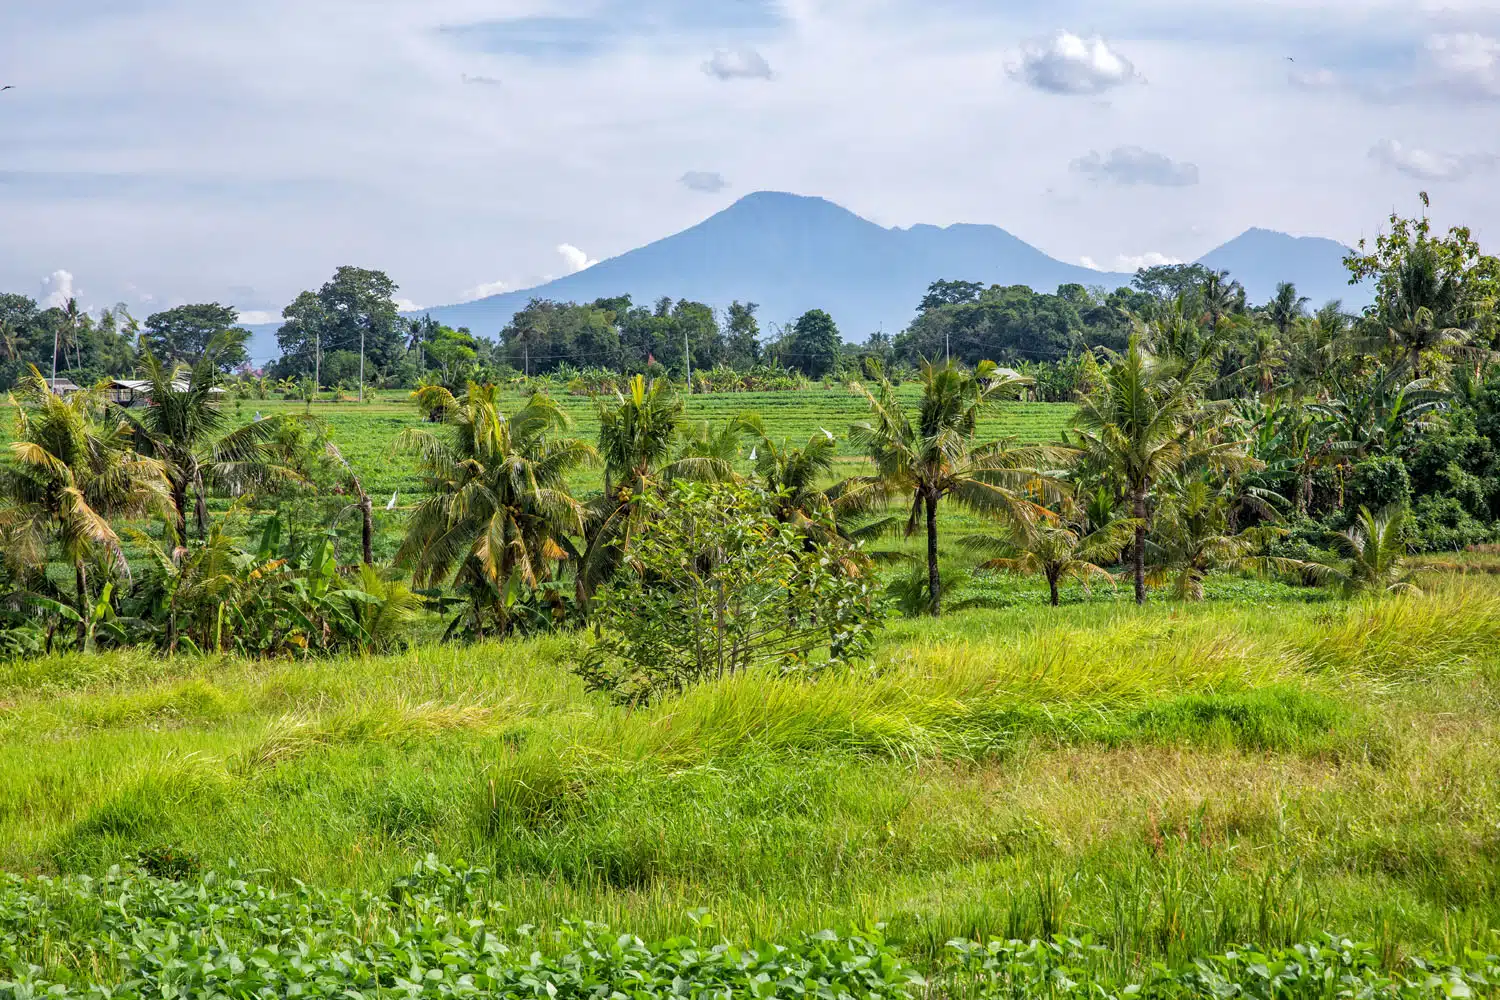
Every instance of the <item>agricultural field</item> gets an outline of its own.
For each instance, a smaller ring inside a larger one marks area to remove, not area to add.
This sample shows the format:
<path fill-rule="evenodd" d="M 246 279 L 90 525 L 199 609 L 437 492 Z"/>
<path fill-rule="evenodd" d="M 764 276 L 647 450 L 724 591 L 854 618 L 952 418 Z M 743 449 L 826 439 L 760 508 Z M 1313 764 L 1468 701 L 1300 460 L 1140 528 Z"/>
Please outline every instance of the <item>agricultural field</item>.
<path fill-rule="evenodd" d="M 0 871 L 0 962 L 35 988 L 111 984 L 128 996 L 162 985 L 335 992 L 333 981 L 444 995 L 467 974 L 527 995 L 584 996 L 613 969 L 663 993 L 680 972 L 766 996 L 822 987 L 864 997 L 922 993 L 916 973 L 941 994 L 1053 995 L 1056 974 L 1112 996 L 1151 982 L 1147 995 L 1205 995 L 1216 983 L 1266 989 L 1264 964 L 1278 971 L 1276 995 L 1322 995 L 1324 972 L 1345 984 L 1436 997 L 1455 984 L 1482 994 L 1499 917 L 1500 594 L 1490 576 L 1427 573 L 1422 598 L 1348 603 L 1227 577 L 1218 582 L 1235 600 L 1135 607 L 1103 600 L 1051 610 L 1028 605 L 892 624 L 869 665 L 815 678 L 744 675 L 644 710 L 613 707 L 569 673 L 585 640 L 567 636 L 300 663 L 154 657 L 145 651 L 58 656 L 0 665 Z M 1383 971 L 1419 954 L 1448 956 L 1468 969 L 1414 984 Z M 1273 950 L 1313 942 L 1315 949 L 1240 961 L 1231 948 L 1251 941 Z M 694 950 L 691 943 L 781 941 L 787 950 Z M 1057 951 L 1002 943 L 1057 937 Z M 979 961 L 1005 973 L 968 979 Z"/>
<path fill-rule="evenodd" d="M 800 444 L 824 428 L 839 439 L 840 473 L 854 474 L 864 463 L 847 439 L 850 424 L 867 418 L 868 409 L 862 399 L 843 387 L 818 387 L 796 392 L 725 393 L 700 394 L 683 397 L 686 422 L 707 421 L 717 427 L 748 411 L 759 414 L 770 436 Z M 369 492 L 388 496 L 391 491 L 413 492 L 420 486 L 407 459 L 392 460 L 391 447 L 398 435 L 408 428 L 427 428 L 406 391 L 384 391 L 373 395 L 372 403 L 332 402 L 314 404 L 311 411 L 331 425 L 336 443 L 363 478 Z M 1039 403 L 1005 403 L 980 426 L 981 439 L 1012 437 L 1023 443 L 1058 441 L 1075 412 L 1071 404 Z M 597 439 L 598 421 L 593 399 L 585 396 L 563 394 L 554 397 L 575 422 L 573 434 L 591 442 Z M 298 401 L 241 399 L 229 405 L 240 418 L 249 421 L 257 411 L 263 415 L 308 412 L 307 404 Z M 904 387 L 902 399 L 914 405 L 920 396 L 917 386 Z M 524 398 L 517 392 L 504 396 L 508 409 L 522 404 Z M 587 488 L 596 488 L 597 472 L 585 471 Z M 744 470 L 750 470 L 748 439 L 743 450 Z"/>

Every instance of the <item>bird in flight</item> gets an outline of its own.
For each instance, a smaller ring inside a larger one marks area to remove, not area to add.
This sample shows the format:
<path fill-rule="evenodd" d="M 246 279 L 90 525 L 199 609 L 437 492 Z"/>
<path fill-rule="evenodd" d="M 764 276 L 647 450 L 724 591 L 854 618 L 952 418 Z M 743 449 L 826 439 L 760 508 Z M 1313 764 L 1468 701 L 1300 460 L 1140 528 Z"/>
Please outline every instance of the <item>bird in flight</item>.
<path fill-rule="evenodd" d="M 7 90 L 14 89 L 14 85 L 6 85 L 4 86 L 0 86 L 0 93 Z"/>

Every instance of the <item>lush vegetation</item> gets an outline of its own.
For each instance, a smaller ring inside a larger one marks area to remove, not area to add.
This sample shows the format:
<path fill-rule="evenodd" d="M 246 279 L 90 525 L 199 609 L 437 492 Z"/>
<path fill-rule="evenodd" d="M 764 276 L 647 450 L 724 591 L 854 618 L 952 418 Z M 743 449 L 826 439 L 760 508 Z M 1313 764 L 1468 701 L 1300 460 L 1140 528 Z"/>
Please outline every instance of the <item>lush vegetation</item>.
<path fill-rule="evenodd" d="M 1228 276 L 1191 266 L 1148 270 L 1115 295 L 934 284 L 909 331 L 850 349 L 818 310 L 765 339 L 748 304 L 720 319 L 696 303 L 534 303 L 495 341 L 397 316 L 386 276 L 347 267 L 288 308 L 275 372 L 237 372 L 244 341 L 220 306 L 190 306 L 131 322 L 3 299 L 15 420 L 0 493 L 0 870 L 0 995 L 196 993 L 817 993 L 821 995 L 1468 995 L 1492 990 L 1500 878 L 1494 859 L 1500 642 L 1497 303 L 1500 269 L 1465 233 L 1394 218 L 1390 232 L 1347 262 L 1379 295 L 1364 316 L 1309 309 L 1290 286 L 1257 308 Z M 47 379 L 53 346 L 79 390 Z M 92 378 L 130 368 L 140 377 L 126 390 Z"/>

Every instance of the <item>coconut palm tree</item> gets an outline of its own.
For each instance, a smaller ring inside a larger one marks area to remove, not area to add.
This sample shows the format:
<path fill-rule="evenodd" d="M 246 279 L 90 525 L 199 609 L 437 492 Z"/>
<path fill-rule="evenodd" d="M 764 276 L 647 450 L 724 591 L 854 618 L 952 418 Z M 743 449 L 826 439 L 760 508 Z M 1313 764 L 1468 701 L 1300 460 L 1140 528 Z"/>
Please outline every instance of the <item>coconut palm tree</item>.
<path fill-rule="evenodd" d="M 1384 296 L 1379 305 L 1377 339 L 1382 339 L 1417 379 L 1424 378 L 1422 355 L 1431 351 L 1456 351 L 1467 347 L 1470 333 L 1464 329 L 1463 288 L 1460 278 L 1443 270 L 1436 253 L 1428 243 L 1419 241 L 1398 264 L 1390 280 L 1383 285 Z"/>
<path fill-rule="evenodd" d="M 1403 537 L 1409 516 L 1405 508 L 1393 507 L 1373 515 L 1368 508 L 1362 506 L 1355 522 L 1348 530 L 1332 535 L 1333 552 L 1316 560 L 1309 568 L 1320 580 L 1334 584 L 1347 594 L 1376 593 L 1420 595 L 1420 591 L 1412 581 L 1415 574 L 1406 567 L 1406 545 Z"/>
<path fill-rule="evenodd" d="M 1059 583 L 1067 579 L 1076 579 L 1087 593 L 1091 580 L 1098 579 L 1114 585 L 1115 577 L 1100 564 L 1113 562 L 1133 537 L 1135 522 L 1130 519 L 1117 519 L 1090 533 L 1081 523 L 1070 523 L 1060 519 L 1056 522 L 1011 521 L 1005 535 L 998 537 L 981 535 L 964 538 L 963 545 L 972 551 L 996 555 L 979 565 L 980 569 L 997 569 L 1021 574 L 1042 576 L 1048 581 L 1051 606 L 1060 604 Z"/>
<path fill-rule="evenodd" d="M 275 435 L 283 416 L 257 421 L 225 434 L 228 416 L 219 403 L 224 376 L 220 362 L 225 351 L 237 342 L 231 333 L 214 338 L 191 368 L 164 362 L 147 349 L 142 352 L 137 372 L 147 384 L 150 405 L 140 409 L 117 409 L 117 416 L 130 427 L 139 450 L 162 461 L 170 481 L 173 500 L 178 512 L 174 523 L 179 539 L 187 536 L 187 507 L 191 490 L 199 538 L 206 537 L 208 529 L 206 501 L 207 480 L 243 485 L 277 475 L 278 471 L 267 463 L 260 449 Z"/>
<path fill-rule="evenodd" d="M 1131 506 L 1131 516 L 1136 526 L 1132 553 L 1136 603 L 1146 603 L 1146 539 L 1151 492 L 1160 480 L 1196 460 L 1231 468 L 1254 464 L 1241 451 L 1239 441 L 1213 438 L 1205 418 L 1212 415 L 1200 398 L 1215 372 L 1207 356 L 1185 365 L 1162 362 L 1146 352 L 1134 336 L 1125 355 L 1109 366 L 1101 390 L 1081 399 L 1076 435 L 1087 461 L 1120 483 Z"/>
<path fill-rule="evenodd" d="M 857 481 L 830 482 L 838 449 L 835 435 L 825 429 L 816 430 L 802 447 L 769 437 L 758 415 L 748 414 L 739 419 L 759 437 L 751 451 L 757 477 L 771 497 L 778 520 L 795 525 L 825 542 L 836 536 L 847 542 L 869 541 L 892 529 L 898 523 L 896 518 L 868 516 L 880 498 Z M 874 558 L 890 557 L 891 553 L 873 553 Z M 821 526 L 835 525 L 831 533 Z"/>
<path fill-rule="evenodd" d="M 1030 381 L 986 361 L 970 372 L 957 367 L 950 361 L 941 367 L 925 362 L 921 374 L 922 396 L 915 420 L 899 402 L 894 387 L 884 379 L 875 393 L 856 383 L 852 387 L 869 404 L 871 419 L 851 426 L 851 438 L 872 458 L 876 474 L 851 480 L 851 502 L 868 495 L 910 497 L 912 505 L 906 526 L 907 536 L 914 533 L 925 516 L 927 537 L 928 611 L 935 617 L 941 610 L 941 583 L 938 564 L 938 512 L 942 500 L 949 497 L 962 506 L 980 513 L 1025 522 L 1054 517 L 1043 504 L 1064 494 L 1064 487 L 1050 470 L 1068 455 L 1067 449 L 1048 446 L 1017 446 L 1008 440 L 979 444 L 973 440 L 980 416 L 1005 398 L 1013 398 Z"/>
<path fill-rule="evenodd" d="M 82 391 L 65 398 L 56 394 L 34 366 L 11 399 L 15 409 L 15 432 L 11 448 L 13 462 L 0 467 L 0 535 L 4 538 L 5 558 L 22 571 L 45 570 L 50 546 L 55 545 L 74 570 L 80 642 L 86 637 L 90 609 L 87 565 L 102 560 L 128 573 L 122 542 L 111 522 L 113 518 L 173 517 L 170 489 L 163 463 L 133 452 L 128 426 L 98 420 L 105 407 L 96 392 Z"/>
<path fill-rule="evenodd" d="M 1295 285 L 1289 282 L 1278 283 L 1275 295 L 1263 310 L 1264 317 L 1276 328 L 1278 334 L 1285 336 L 1289 329 L 1300 319 L 1304 317 L 1310 300 L 1298 294 Z"/>
<path fill-rule="evenodd" d="M 585 604 L 599 584 L 613 572 L 638 527 L 638 498 L 672 479 L 723 481 L 734 477 L 731 456 L 726 453 L 723 439 L 713 445 L 713 436 L 706 433 L 700 447 L 695 447 L 692 439 L 682 442 L 681 425 L 683 405 L 666 379 L 647 380 L 638 374 L 610 400 L 595 401 L 600 424 L 598 453 L 604 464 L 604 489 L 589 510 L 586 548 L 582 558 L 578 580 L 580 601 Z"/>
<path fill-rule="evenodd" d="M 1172 580 L 1174 596 L 1180 600 L 1195 601 L 1202 600 L 1204 579 L 1214 570 L 1230 570 L 1295 572 L 1305 567 L 1298 561 L 1265 555 L 1266 545 L 1285 533 L 1269 524 L 1278 495 L 1266 490 L 1246 486 L 1230 478 L 1219 478 L 1212 482 L 1200 476 L 1165 488 L 1154 512 L 1154 521 L 1146 546 L 1151 565 L 1147 576 L 1154 584 Z M 1266 523 L 1241 530 L 1237 528 L 1238 510 L 1248 508 L 1268 519 Z"/>
<path fill-rule="evenodd" d="M 396 562 L 412 567 L 416 585 L 438 585 L 450 579 L 470 593 L 476 631 L 482 635 L 485 611 L 493 612 L 503 633 L 509 626 L 506 599 L 522 587 L 534 588 L 556 564 L 575 555 L 567 535 L 584 531 L 585 507 L 569 493 L 565 478 L 570 471 L 595 459 L 594 448 L 575 438 L 560 435 L 572 425 L 565 412 L 546 395 L 536 394 L 508 417 L 500 410 L 496 386 L 470 384 L 465 396 L 443 402 L 447 433 L 441 436 L 424 429 L 407 430 L 396 440 L 395 449 L 415 456 L 430 494 L 414 508 Z"/>

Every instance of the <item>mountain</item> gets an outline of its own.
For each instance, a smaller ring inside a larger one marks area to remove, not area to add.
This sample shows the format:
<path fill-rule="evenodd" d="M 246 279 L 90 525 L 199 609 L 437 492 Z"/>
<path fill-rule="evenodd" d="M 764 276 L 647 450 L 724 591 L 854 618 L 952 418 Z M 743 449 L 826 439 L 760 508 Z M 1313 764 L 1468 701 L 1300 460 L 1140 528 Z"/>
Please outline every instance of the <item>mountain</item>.
<path fill-rule="evenodd" d="M 884 228 L 822 198 L 761 191 L 745 197 L 692 228 L 534 288 L 423 311 L 442 323 L 494 337 L 533 297 L 582 302 L 629 293 L 636 303 L 649 304 L 661 297 L 686 298 L 725 308 L 734 300 L 759 302 L 761 324 L 789 323 L 812 307 L 831 312 L 846 340 L 858 342 L 879 328 L 893 334 L 906 327 L 928 286 L 938 278 L 1026 286 L 1049 292 L 1068 282 L 1111 288 L 1130 283 L 1131 274 L 1102 272 L 1058 261 L 1000 228 L 983 224 Z M 1364 305 L 1370 295 L 1349 287 L 1341 262 L 1346 249 L 1332 240 L 1294 237 L 1262 229 L 1252 229 L 1201 258 L 1203 264 L 1228 271 L 1245 285 L 1252 303 L 1270 300 L 1279 281 L 1291 280 L 1316 305 L 1337 297 L 1350 307 Z M 255 329 L 255 357 L 276 355 L 274 326 Z"/>
<path fill-rule="evenodd" d="M 1244 285 L 1251 302 L 1260 303 L 1270 300 L 1280 282 L 1293 280 L 1301 295 L 1308 297 L 1315 308 L 1330 300 L 1339 299 L 1349 308 L 1363 306 L 1371 300 L 1371 292 L 1363 286 L 1353 287 L 1348 284 L 1349 275 L 1342 262 L 1349 249 L 1333 240 L 1313 237 L 1295 237 L 1269 230 L 1253 228 L 1202 257 L 1199 262 L 1215 270 L 1226 270 Z"/>
<path fill-rule="evenodd" d="M 999 227 L 979 225 L 881 227 L 821 198 L 765 192 L 748 195 L 697 226 L 536 288 L 426 311 L 438 321 L 492 335 L 533 297 L 580 302 L 627 293 L 644 305 L 664 296 L 693 299 L 721 308 L 735 300 L 759 302 L 761 323 L 789 323 L 809 309 L 823 308 L 832 314 L 846 340 L 859 341 L 881 328 L 893 334 L 906 326 L 930 283 L 941 278 L 1028 285 L 1049 291 L 1064 283 L 1116 285 L 1129 283 L 1130 274 L 1108 274 L 1054 260 Z"/>

